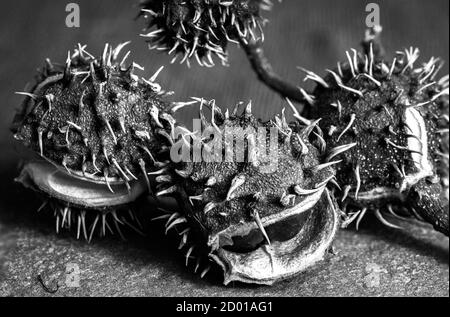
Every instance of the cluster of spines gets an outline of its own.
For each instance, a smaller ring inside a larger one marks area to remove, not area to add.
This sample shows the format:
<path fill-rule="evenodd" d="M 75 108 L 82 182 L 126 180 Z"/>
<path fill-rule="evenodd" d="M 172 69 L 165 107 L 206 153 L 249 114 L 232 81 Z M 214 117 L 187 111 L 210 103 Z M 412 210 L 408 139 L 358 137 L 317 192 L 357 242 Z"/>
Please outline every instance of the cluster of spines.
<path fill-rule="evenodd" d="M 199 273 L 201 278 L 202 278 L 210 271 L 212 266 L 209 258 L 203 253 L 204 248 L 199 245 L 195 237 L 192 237 L 193 231 L 186 218 L 182 213 L 174 211 L 169 211 L 165 209 L 159 208 L 159 211 L 163 214 L 152 219 L 154 221 L 165 221 L 164 229 L 165 231 L 165 235 L 169 235 L 171 231 L 174 231 L 179 238 L 178 250 L 184 250 L 185 265 L 187 268 L 194 259 L 194 273 Z"/>
<path fill-rule="evenodd" d="M 352 148 L 355 144 L 351 144 L 334 148 L 330 150 L 327 149 L 327 145 L 323 137 L 323 134 L 318 124 L 320 120 L 312 121 L 302 117 L 291 102 L 287 100 L 294 112 L 294 115 L 304 130 L 305 138 L 309 137 L 313 132 L 317 140 L 317 144 L 326 161 L 312 168 L 316 173 L 328 167 L 338 164 L 341 161 L 332 161 L 336 156 Z M 193 101 L 176 103 L 172 109 L 176 111 L 186 106 L 200 103 L 200 116 L 203 126 L 211 126 L 215 127 L 217 131 L 221 132 L 220 126 L 228 120 L 238 115 L 239 107 L 244 104 L 241 102 L 236 105 L 231 114 L 228 108 L 223 114 L 219 107 L 217 107 L 214 100 L 208 102 L 201 98 L 193 98 Z M 297 133 L 293 134 L 293 130 L 286 118 L 284 108 L 280 117 L 276 116 L 271 122 L 278 130 L 283 142 L 288 142 L 295 135 L 301 149 L 302 154 L 308 154 L 308 149 L 305 143 Z M 201 139 L 196 133 L 183 127 L 184 133 L 182 138 L 188 147 L 197 146 L 203 151 L 211 151 L 207 141 Z M 175 181 L 174 177 L 168 174 L 163 174 L 170 171 L 170 170 L 164 168 L 153 173 L 160 175 L 158 179 L 163 183 L 169 183 L 170 187 L 163 189 L 155 194 L 159 196 L 175 193 L 179 186 L 171 183 Z M 175 169 L 175 174 L 183 178 L 190 178 L 190 171 L 186 170 Z M 231 187 L 227 196 L 231 197 L 234 190 L 242 185 L 242 181 L 236 179 Z M 252 104 L 250 101 L 245 107 L 243 115 L 247 117 L 252 117 Z M 203 110 L 204 104 L 211 109 L 211 121 L 207 120 Z M 205 186 L 213 186 L 218 181 L 213 175 L 211 178 L 206 181 Z M 308 193 L 296 186 L 296 190 L 301 196 Z M 201 200 L 201 197 L 196 196 L 192 196 L 188 198 L 191 201 Z M 288 195 L 284 195 L 280 198 L 280 202 L 286 202 L 289 197 Z M 193 142 L 193 146 L 186 138 L 198 138 L 197 142 Z M 213 204 L 208 205 L 204 209 L 209 211 L 213 208 Z M 246 139 L 251 142 L 251 138 Z"/>
<path fill-rule="evenodd" d="M 435 82 L 435 78 L 443 65 L 439 59 L 433 57 L 420 68 L 414 70 L 414 65 L 419 57 L 419 49 L 410 48 L 403 51 L 398 51 L 397 55 L 390 66 L 382 61 L 377 61 L 371 49 L 369 54 L 362 57 L 360 52 L 355 49 L 351 49 L 351 52 L 346 51 L 346 56 L 348 60 L 346 64 L 350 70 L 351 78 L 355 78 L 360 75 L 365 77 L 379 87 L 381 87 L 381 82 L 374 77 L 374 67 L 379 67 L 378 71 L 389 80 L 394 74 L 404 74 L 409 68 L 416 76 L 420 77 L 418 92 L 436 86 L 441 90 L 431 97 L 429 101 L 414 106 L 419 107 L 426 105 L 435 101 L 442 96 L 448 95 L 448 75 L 443 77 L 439 80 Z M 334 81 L 331 83 L 314 72 L 301 68 L 306 74 L 305 80 L 311 80 L 326 89 L 337 87 L 342 89 L 358 97 L 364 97 L 364 92 L 358 89 L 346 86 L 344 82 L 349 80 L 347 75 L 347 71 L 339 61 L 335 71 L 329 69 L 325 70 L 330 74 Z M 309 105 L 314 107 L 315 101 L 315 96 L 306 92 L 303 88 L 299 87 Z M 330 104 L 331 107 L 341 110 L 342 103 L 337 99 L 336 102 Z"/>
<path fill-rule="evenodd" d="M 134 62 L 127 68 L 125 64 L 130 52 L 129 52 L 119 61 L 119 54 L 128 42 L 119 45 L 114 49 L 106 43 L 101 59 L 97 60 L 91 54 L 86 51 L 85 46 L 79 45 L 72 55 L 69 51 L 67 60 L 63 71 L 58 71 L 58 66 L 54 65 L 48 58 L 46 62 L 46 66 L 42 72 L 43 79 L 32 92 L 18 92 L 27 97 L 25 104 L 31 99 L 35 104 L 34 110 L 41 106 L 46 106 L 47 110 L 43 115 L 42 119 L 51 113 L 55 97 L 51 92 L 41 96 L 41 90 L 52 84 L 60 82 L 70 82 L 74 77 L 83 76 L 82 84 L 90 78 L 98 88 L 98 98 L 104 98 L 103 88 L 108 81 L 113 70 L 119 72 L 121 77 L 129 81 L 131 86 L 143 85 L 156 96 L 163 96 L 171 93 L 162 90 L 156 79 L 163 67 L 159 68 L 151 78 L 147 80 L 134 74 L 134 69 L 144 69 Z M 107 140 L 102 140 L 101 153 L 104 163 L 116 170 L 116 176 L 122 179 L 129 189 L 128 181 L 137 180 L 137 177 L 126 164 L 122 164 L 108 152 L 106 146 Z M 97 165 L 98 155 L 92 151 L 90 159 L 84 155 L 82 160 L 81 171 L 84 176 L 90 177 L 101 174 L 110 191 L 113 191 L 109 183 L 113 176 L 108 173 L 109 168 L 100 169 Z M 67 125 L 59 128 L 59 132 L 65 135 L 66 147 L 70 148 L 69 136 L 71 132 L 80 134 L 85 147 L 88 148 L 92 145 L 81 124 L 67 120 Z M 160 111 L 156 105 L 152 105 L 149 114 L 157 126 L 156 131 L 158 135 L 165 137 L 166 133 L 160 119 L 164 119 L 173 126 L 173 120 L 168 116 Z M 124 116 L 118 118 L 120 125 L 120 131 L 114 131 L 113 127 L 106 116 L 102 116 L 103 122 L 114 145 L 118 142 L 118 133 L 128 134 Z M 149 186 L 145 161 L 150 161 L 156 166 L 166 165 L 167 163 L 159 162 L 145 144 L 141 144 L 142 151 L 148 155 L 149 160 L 140 158 L 138 164 Z M 39 154 L 44 158 L 44 127 L 37 128 L 37 134 Z M 68 156 L 65 156 L 61 163 L 68 173 L 73 173 L 67 166 Z M 78 105 L 80 109 L 85 107 L 85 100 L 86 93 L 83 93 Z M 142 131 L 135 131 L 136 135 L 144 138 L 149 136 L 143 130 L 141 136 L 137 135 Z M 54 132 L 49 130 L 47 137 L 51 137 Z M 92 171 L 92 175 L 87 172 L 88 165 Z"/>
<path fill-rule="evenodd" d="M 339 163 L 332 158 L 350 149 L 353 145 L 328 149 L 325 141 L 322 136 L 322 132 L 318 124 L 319 120 L 311 121 L 301 117 L 298 111 L 289 100 L 287 100 L 294 112 L 299 124 L 289 124 L 286 118 L 284 108 L 280 116 L 276 116 L 271 122 L 279 131 L 280 140 L 285 143 L 294 142 L 299 155 L 308 155 L 309 149 L 304 140 L 308 139 L 312 133 L 316 136 L 317 145 L 321 157 L 325 158 L 325 161 L 311 168 L 314 175 Z M 208 201 L 207 191 L 214 187 L 218 181 L 216 176 L 211 176 L 205 180 L 203 193 L 193 196 L 189 196 L 181 185 L 184 179 L 193 178 L 192 166 L 185 166 L 179 169 L 174 168 L 173 173 L 167 169 L 162 169 L 157 172 L 163 185 L 157 196 L 181 194 L 187 200 L 188 210 L 201 210 L 202 215 L 207 215 L 225 202 Z M 190 221 L 194 221 L 202 226 L 202 221 L 194 211 L 189 215 L 181 213 L 164 211 L 163 215 L 154 219 L 159 220 L 165 219 L 166 234 L 171 230 L 175 229 L 180 236 L 180 242 L 179 249 L 186 248 L 186 266 L 191 257 L 197 257 L 195 271 L 197 271 L 201 262 L 206 261 L 209 263 L 201 273 L 202 277 L 210 268 L 210 264 L 206 257 L 210 259 L 214 258 L 214 250 L 207 250 L 197 244 L 189 244 L 189 235 L 194 235 Z M 226 124 L 226 120 L 232 120 L 238 116 L 239 108 L 243 103 L 238 103 L 232 113 L 227 109 L 224 114 L 215 104 L 214 99 L 208 102 L 200 98 L 193 98 L 193 101 L 175 104 L 172 110 L 176 111 L 186 106 L 200 103 L 200 117 L 204 126 L 212 126 L 221 132 L 221 126 Z M 293 193 L 283 192 L 278 201 L 281 208 L 288 208 L 295 204 L 297 197 L 310 195 L 323 190 L 330 184 L 339 187 L 333 173 L 330 177 L 310 188 L 304 188 L 299 185 L 293 187 Z M 240 174 L 233 178 L 227 192 L 225 201 L 231 200 L 236 192 L 246 183 L 244 175 Z M 268 244 L 272 243 L 262 223 L 261 218 L 257 210 L 253 209 L 250 216 L 255 222 Z M 252 103 L 250 102 L 245 106 L 242 116 L 250 120 L 252 116 Z M 195 146 L 184 137 L 196 137 L 195 132 L 185 129 L 185 133 L 182 137 L 188 147 Z M 203 149 L 209 150 L 208 141 L 199 139 L 196 143 Z M 203 110 L 204 104 L 211 109 L 211 121 L 207 120 Z M 255 192 L 252 197 L 256 201 L 263 199 L 261 192 Z M 225 217 L 230 216 L 226 213 L 219 213 L 220 216 Z"/>
<path fill-rule="evenodd" d="M 141 3 L 143 15 L 150 18 L 147 29 L 149 30 L 156 25 L 156 29 L 141 35 L 149 41 L 149 48 L 166 52 L 170 55 L 176 53 L 170 63 L 175 63 L 180 55 L 181 57 L 180 63 L 190 64 L 190 59 L 194 57 L 200 66 L 214 67 L 213 55 L 217 56 L 223 65 L 228 65 L 227 46 L 228 41 L 239 45 L 240 40 L 246 41 L 246 38 L 264 41 L 263 27 L 265 20 L 260 17 L 259 10 L 270 10 L 273 3 L 269 0 L 248 0 L 212 1 L 208 0 L 172 1 L 146 0 Z"/>
<path fill-rule="evenodd" d="M 36 86 L 29 92 L 17 92 L 26 97 L 23 108 L 18 114 L 15 120 L 13 129 L 17 132 L 30 113 L 28 104 L 32 101 L 34 109 L 43 106 L 47 109 L 43 115 L 42 120 L 54 110 L 55 95 L 51 93 L 42 93 L 46 87 L 56 83 L 69 84 L 76 77 L 82 76 L 81 85 L 90 80 L 98 87 L 98 96 L 103 98 L 105 84 L 114 73 L 137 89 L 141 86 L 145 88 L 146 92 L 158 97 L 173 94 L 163 90 L 156 80 L 163 67 L 159 68 L 149 79 L 140 78 L 134 73 L 135 69 L 144 69 L 134 62 L 127 66 L 126 61 L 130 54 L 130 50 L 119 60 L 120 51 L 130 42 L 126 42 L 114 48 L 106 43 L 101 59 L 97 59 L 86 50 L 86 46 L 78 44 L 73 54 L 69 51 L 65 65 L 51 63 L 50 59 L 46 59 L 45 67 L 38 73 Z M 104 236 L 107 232 L 116 232 L 124 239 L 120 226 L 126 226 L 142 234 L 142 227 L 136 215 L 130 206 L 122 206 L 118 209 L 108 207 L 88 210 L 51 197 L 38 210 L 49 207 L 53 210 L 56 221 L 56 230 L 77 228 L 77 239 L 82 235 L 90 242 L 97 228 L 100 236 Z M 153 168 L 167 166 L 168 161 L 158 162 L 159 154 L 163 154 L 169 150 L 168 146 L 161 145 L 159 153 L 152 153 L 148 147 L 144 144 L 139 145 L 148 158 L 139 158 L 138 163 L 140 174 L 136 173 L 135 169 L 131 170 L 125 163 L 121 164 L 116 158 L 108 153 L 104 143 L 101 152 L 98 156 L 93 150 L 90 159 L 83 155 L 81 170 L 81 175 L 89 179 L 94 177 L 103 181 L 109 190 L 113 192 L 110 182 L 117 180 L 116 176 L 130 189 L 129 182 L 144 178 L 151 194 L 152 190 L 148 175 Z M 161 111 L 157 106 L 153 105 L 149 114 L 154 121 L 156 136 L 171 140 L 166 128 L 173 130 L 176 121 L 167 113 Z M 70 150 L 71 144 L 69 137 L 70 133 L 80 134 L 85 147 L 89 147 L 90 142 L 81 125 L 71 121 L 67 121 L 67 125 L 57 130 L 65 135 L 66 145 Z M 37 149 L 40 156 L 47 159 L 44 146 L 45 129 L 40 126 L 37 130 Z M 112 141 L 117 144 L 118 134 L 108 119 L 104 117 L 103 123 L 106 127 Z M 66 157 L 60 163 L 68 174 L 79 173 L 68 166 Z M 128 134 L 125 118 L 119 117 L 121 133 Z M 98 160 L 101 155 L 109 168 L 98 168 Z M 78 106 L 81 108 L 86 106 L 84 101 L 87 94 L 83 93 Z M 111 175 L 110 168 L 117 170 L 116 175 Z M 91 219 L 92 223 L 88 227 L 86 219 Z M 48 131 L 47 137 L 56 132 Z M 143 131 L 143 137 L 151 137 Z M 161 120 L 167 125 L 164 127 Z M 109 218 L 111 226 L 107 223 Z"/>
<path fill-rule="evenodd" d="M 47 208 L 51 210 L 55 219 L 55 228 L 57 235 L 63 230 L 76 230 L 76 239 L 84 238 L 89 244 L 96 233 L 100 237 L 105 237 L 108 233 L 112 235 L 117 233 L 122 240 L 126 240 L 125 236 L 120 227 L 128 228 L 143 236 L 143 227 L 136 213 L 131 206 L 123 206 L 119 209 L 89 210 L 85 210 L 74 207 L 55 199 L 49 198 L 43 202 L 37 211 L 40 212 Z"/>
<path fill-rule="evenodd" d="M 408 105 L 417 108 L 424 107 L 438 101 L 444 97 L 448 98 L 449 92 L 449 85 L 448 74 L 437 81 L 436 76 L 444 64 L 438 59 L 433 57 L 421 67 L 415 69 L 414 65 L 419 57 L 419 50 L 412 47 L 403 51 L 399 51 L 390 66 L 378 59 L 374 52 L 372 43 L 370 43 L 368 54 L 361 55 L 356 49 L 346 52 L 347 61 L 344 65 L 338 62 L 336 70 L 327 69 L 328 77 L 323 78 L 315 73 L 301 68 L 306 74 L 305 80 L 312 80 L 320 87 L 324 89 L 331 89 L 338 88 L 358 98 L 363 98 L 365 92 L 355 87 L 349 87 L 345 83 L 359 76 L 363 76 L 380 89 L 382 83 L 375 73 L 381 74 L 381 79 L 390 80 L 392 76 L 409 72 L 418 80 L 417 93 L 428 90 L 434 92 L 427 100 L 415 105 Z M 353 171 L 355 181 L 355 185 L 345 185 L 342 189 L 341 202 L 347 201 L 350 191 L 354 190 L 354 197 L 357 201 L 362 184 L 360 167 L 357 163 Z M 355 221 L 358 229 L 360 223 L 368 211 L 369 207 L 350 211 L 345 217 L 342 226 L 346 227 Z M 337 137 L 338 142 L 344 135 L 350 131 L 356 120 L 356 114 L 352 114 L 344 128 Z M 448 153 L 435 151 L 434 155 L 442 162 L 443 170 L 448 170 Z M 387 221 L 380 210 L 376 207 L 374 213 L 378 220 L 387 226 L 398 229 L 399 227 Z M 342 113 L 343 102 L 337 100 L 329 104 L 333 111 L 337 111 L 340 121 Z M 316 103 L 316 97 L 299 87 L 310 107 L 314 107 Z M 445 121 L 443 128 L 436 131 L 438 139 L 443 134 L 448 134 L 448 115 L 444 114 L 441 119 Z M 396 150 L 410 152 L 409 148 L 396 144 L 386 137 L 385 141 L 387 146 L 392 147 Z M 392 163 L 394 169 L 402 179 L 406 178 L 405 166 L 400 167 Z M 392 204 L 388 204 L 386 208 L 389 214 L 397 218 L 403 218 L 395 212 Z M 329 126 L 328 136 L 330 137 L 337 133 L 337 126 Z M 410 208 L 410 213 L 419 220 L 423 220 L 414 209 Z M 358 144 L 354 143 L 345 146 L 355 146 Z M 406 129 L 412 130 L 405 124 Z M 448 101 L 444 107 L 448 107 Z"/>

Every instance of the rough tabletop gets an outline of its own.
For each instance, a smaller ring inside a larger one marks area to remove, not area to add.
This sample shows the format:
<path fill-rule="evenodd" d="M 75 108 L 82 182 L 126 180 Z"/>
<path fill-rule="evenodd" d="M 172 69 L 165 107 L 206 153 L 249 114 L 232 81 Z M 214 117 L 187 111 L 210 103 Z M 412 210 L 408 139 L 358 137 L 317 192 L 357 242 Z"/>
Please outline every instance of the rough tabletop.
<path fill-rule="evenodd" d="M 359 232 L 351 230 L 341 230 L 334 245 L 334 254 L 312 270 L 270 287 L 235 284 L 226 287 L 221 285 L 221 273 L 213 270 L 202 279 L 190 269 L 186 269 L 183 254 L 177 252 L 177 244 L 172 237 L 166 237 L 161 227 L 156 223 L 152 224 L 144 237 L 128 232 L 126 242 L 114 237 L 88 243 L 76 240 L 70 233 L 56 235 L 51 215 L 38 215 L 35 211 L 40 202 L 30 194 L 20 201 L 7 198 L 0 220 L 0 257 L 3 252 L 3 262 L 0 277 L 0 296 L 229 296 L 449 296 L 449 240 L 426 225 L 411 221 L 401 222 L 402 230 L 390 229 L 378 223 L 370 216 L 365 219 Z M 17 186 L 3 186 L 0 191 L 9 193 L 8 197 L 18 197 L 23 190 Z M 68 278 L 72 267 L 79 269 L 79 286 Z M 150 207 L 144 218 L 153 214 Z M 11 172 L 0 177 L 12 177 Z M 396 219 L 389 219 L 395 223 L 400 224 Z"/>

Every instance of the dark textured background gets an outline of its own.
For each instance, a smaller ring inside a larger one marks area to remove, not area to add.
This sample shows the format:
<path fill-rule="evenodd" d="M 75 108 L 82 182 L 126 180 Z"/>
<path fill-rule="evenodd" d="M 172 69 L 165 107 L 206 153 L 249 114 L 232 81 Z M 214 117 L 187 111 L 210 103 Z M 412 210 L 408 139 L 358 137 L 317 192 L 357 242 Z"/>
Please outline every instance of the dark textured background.
<path fill-rule="evenodd" d="M 192 96 L 215 98 L 220 105 L 232 106 L 236 101 L 253 99 L 254 111 L 263 118 L 268 118 L 281 111 L 283 105 L 279 97 L 257 81 L 243 53 L 234 47 L 230 51 L 231 67 L 202 68 L 195 66 L 190 70 L 183 66 L 168 64 L 167 56 L 147 51 L 145 44 L 137 35 L 143 26 L 143 21 L 132 21 L 136 14 L 132 1 L 107 1 L 77 0 L 81 8 L 81 29 L 69 29 L 65 27 L 65 1 L 16 1 L 3 1 L 0 13 L 0 100 L 0 259 L 6 249 L 6 270 L 0 273 L 0 295 L 45 295 L 36 280 L 37 273 L 43 272 L 55 278 L 67 262 L 80 263 L 82 271 L 82 287 L 78 289 L 60 289 L 60 295 L 329 295 L 448 295 L 448 239 L 431 232 L 429 228 L 412 225 L 409 231 L 393 232 L 377 225 L 365 226 L 359 234 L 350 231 L 342 232 L 337 241 L 340 253 L 317 271 L 271 288 L 238 287 L 220 288 L 214 278 L 200 282 L 197 277 L 185 272 L 181 264 L 182 260 L 171 252 L 175 250 L 156 232 L 149 237 L 125 244 L 110 240 L 88 246 L 66 236 L 59 238 L 53 234 L 50 222 L 38 219 L 33 212 L 38 203 L 32 194 L 19 188 L 12 183 L 20 150 L 14 144 L 8 130 L 15 108 L 22 99 L 13 93 L 22 89 L 47 56 L 56 61 L 64 61 L 67 53 L 78 42 L 87 44 L 89 52 L 99 55 L 105 42 L 115 44 L 132 39 L 133 59 L 147 69 L 142 75 L 148 77 L 161 65 L 168 65 L 158 79 L 165 89 L 176 91 L 175 100 L 184 100 Z M 295 67 L 300 65 L 320 73 L 344 58 L 345 50 L 358 46 L 364 32 L 365 6 L 370 1 L 352 0 L 312 0 L 304 1 L 286 0 L 265 16 L 271 19 L 266 29 L 266 52 L 277 72 L 290 81 L 300 83 L 301 75 Z M 449 60 L 449 12 L 447 0 L 386 0 L 377 2 L 381 7 L 381 22 L 384 28 L 383 39 L 386 48 L 390 53 L 408 46 L 419 46 L 424 60 L 433 55 Z M 374 287 L 366 283 L 373 263 L 380 267 L 381 284 Z M 180 114 L 186 124 L 191 113 L 188 109 Z M 448 65 L 442 72 L 448 73 Z"/>

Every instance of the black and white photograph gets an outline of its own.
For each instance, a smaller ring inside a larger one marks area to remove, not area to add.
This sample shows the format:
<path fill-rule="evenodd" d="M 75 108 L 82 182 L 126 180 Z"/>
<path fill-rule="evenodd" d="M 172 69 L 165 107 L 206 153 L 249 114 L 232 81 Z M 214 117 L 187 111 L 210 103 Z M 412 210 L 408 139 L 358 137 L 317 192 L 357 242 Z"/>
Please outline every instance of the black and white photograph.
<path fill-rule="evenodd" d="M 0 13 L 0 95 L 3 101 L 0 111 L 0 297 L 154 297 L 167 313 L 280 312 L 284 305 L 276 299 L 289 298 L 285 305 L 295 305 L 294 299 L 317 297 L 449 297 L 449 2 L 445 0 L 124 0 L 19 0 L 2 2 Z"/>

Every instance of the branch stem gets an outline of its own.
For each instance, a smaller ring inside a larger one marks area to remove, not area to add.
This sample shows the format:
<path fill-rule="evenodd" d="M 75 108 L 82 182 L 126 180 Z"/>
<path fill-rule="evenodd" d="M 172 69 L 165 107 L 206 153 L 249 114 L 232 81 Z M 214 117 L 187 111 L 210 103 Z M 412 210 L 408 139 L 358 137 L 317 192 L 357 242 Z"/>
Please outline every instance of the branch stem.
<path fill-rule="evenodd" d="M 305 104 L 306 101 L 297 86 L 296 86 L 285 81 L 278 75 L 274 71 L 272 66 L 266 56 L 260 42 L 252 40 L 242 39 L 241 37 L 240 43 L 246 54 L 250 62 L 253 69 L 257 75 L 259 80 L 261 81 L 270 88 L 281 95 L 282 97 L 286 97 L 293 101 Z"/>

